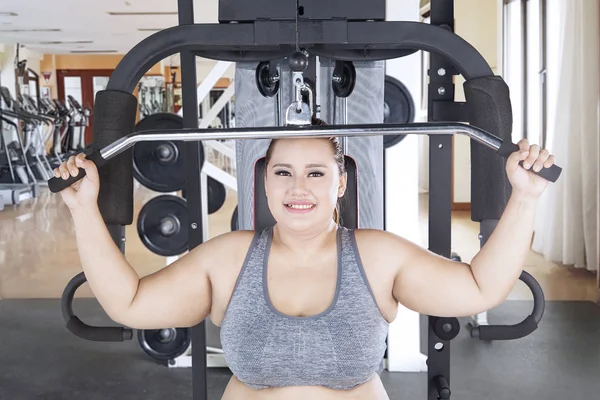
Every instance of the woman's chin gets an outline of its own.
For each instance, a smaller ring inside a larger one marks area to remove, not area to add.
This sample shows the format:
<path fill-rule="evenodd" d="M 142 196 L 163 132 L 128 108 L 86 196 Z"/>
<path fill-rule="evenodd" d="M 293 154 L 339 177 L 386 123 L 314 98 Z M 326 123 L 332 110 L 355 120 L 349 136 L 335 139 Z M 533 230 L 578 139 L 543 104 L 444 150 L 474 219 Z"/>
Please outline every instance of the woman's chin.
<path fill-rule="evenodd" d="M 277 224 L 283 227 L 287 230 L 298 233 L 309 233 L 318 230 L 322 229 L 328 222 L 319 218 L 304 216 L 304 218 L 295 216 L 290 217 L 289 215 L 285 216 L 285 215 L 281 218 L 277 219 Z"/>

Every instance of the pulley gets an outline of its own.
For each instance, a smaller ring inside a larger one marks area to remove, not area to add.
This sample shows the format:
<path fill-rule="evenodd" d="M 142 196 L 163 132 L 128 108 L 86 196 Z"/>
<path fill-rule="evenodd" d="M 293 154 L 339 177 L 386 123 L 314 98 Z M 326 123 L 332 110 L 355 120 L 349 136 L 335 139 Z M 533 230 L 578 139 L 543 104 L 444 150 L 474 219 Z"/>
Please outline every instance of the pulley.
<path fill-rule="evenodd" d="M 460 325 L 458 319 L 453 317 L 452 318 L 440 317 L 431 317 L 430 322 L 435 333 L 441 340 L 452 340 L 459 334 L 460 330 Z"/>
<path fill-rule="evenodd" d="M 256 70 L 256 81 L 257 87 L 262 96 L 267 97 L 272 97 L 278 92 L 279 88 L 279 74 L 277 70 L 269 61 L 259 63 Z"/>
<path fill-rule="evenodd" d="M 145 330 L 137 330 L 138 341 L 143 351 L 151 357 L 157 360 L 166 361 L 174 359 L 185 353 L 189 347 L 191 342 L 191 328 L 165 328 L 167 329 Z"/>
<path fill-rule="evenodd" d="M 354 90 L 356 82 L 356 70 L 353 63 L 348 61 L 336 61 L 335 67 L 333 72 L 332 81 L 332 87 L 333 91 L 337 97 L 348 97 Z"/>

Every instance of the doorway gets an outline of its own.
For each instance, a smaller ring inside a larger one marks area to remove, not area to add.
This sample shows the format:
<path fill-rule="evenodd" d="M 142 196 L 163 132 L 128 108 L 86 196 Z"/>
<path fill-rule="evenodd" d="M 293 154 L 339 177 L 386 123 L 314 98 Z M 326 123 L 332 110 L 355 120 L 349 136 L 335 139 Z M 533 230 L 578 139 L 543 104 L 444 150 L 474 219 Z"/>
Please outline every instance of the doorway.
<path fill-rule="evenodd" d="M 93 111 L 95 97 L 97 92 L 105 89 L 114 70 L 57 70 L 57 87 L 59 99 L 68 105 L 67 96 L 71 96 L 80 103 L 82 107 L 87 108 Z M 93 112 L 89 119 L 89 123 L 85 130 L 85 145 L 91 144 L 93 137 Z"/>

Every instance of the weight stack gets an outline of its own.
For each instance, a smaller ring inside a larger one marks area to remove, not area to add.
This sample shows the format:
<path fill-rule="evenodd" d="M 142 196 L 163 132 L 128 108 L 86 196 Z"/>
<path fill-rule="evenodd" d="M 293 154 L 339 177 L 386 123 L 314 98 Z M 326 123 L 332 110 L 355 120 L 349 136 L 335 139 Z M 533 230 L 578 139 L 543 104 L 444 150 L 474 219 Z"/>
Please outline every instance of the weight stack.
<path fill-rule="evenodd" d="M 383 141 L 381 136 L 358 138 L 347 138 L 347 154 L 357 162 L 360 206 L 359 211 L 359 228 L 383 229 L 384 214 L 383 209 Z M 236 65 L 235 86 L 235 105 L 236 127 L 262 127 L 277 126 L 277 117 L 278 109 L 277 96 L 266 98 L 259 93 L 256 84 L 256 62 L 238 63 Z M 385 64 L 381 61 L 376 62 L 355 62 L 357 81 L 353 92 L 347 99 L 347 124 L 360 124 L 381 123 L 383 119 L 383 107 Z M 241 140 L 236 143 L 239 230 L 254 230 L 254 167 L 257 160 L 265 156 L 270 140 L 265 138 L 257 140 Z M 336 98 L 331 87 L 334 64 L 332 60 L 320 59 L 317 103 L 321 108 L 321 119 L 330 124 L 336 123 L 335 111 L 340 109 L 339 104 L 341 100 Z M 285 123 L 285 110 L 294 100 L 291 72 L 287 66 L 287 62 L 283 62 L 281 66 L 280 93 L 281 101 L 282 123 Z"/>

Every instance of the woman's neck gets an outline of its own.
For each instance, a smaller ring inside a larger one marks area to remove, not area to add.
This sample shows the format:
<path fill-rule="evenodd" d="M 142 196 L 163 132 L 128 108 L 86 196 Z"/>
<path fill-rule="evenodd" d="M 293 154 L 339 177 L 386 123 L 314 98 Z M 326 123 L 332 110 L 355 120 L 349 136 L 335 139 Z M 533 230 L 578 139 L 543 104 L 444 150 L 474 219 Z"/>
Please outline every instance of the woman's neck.
<path fill-rule="evenodd" d="M 289 251 L 294 257 L 307 258 L 313 256 L 328 246 L 333 241 L 335 242 L 338 228 L 337 224 L 332 220 L 330 224 L 324 227 L 318 227 L 309 231 L 300 232 L 288 230 L 276 224 L 273 231 L 273 245 L 280 247 L 285 251 Z"/>

